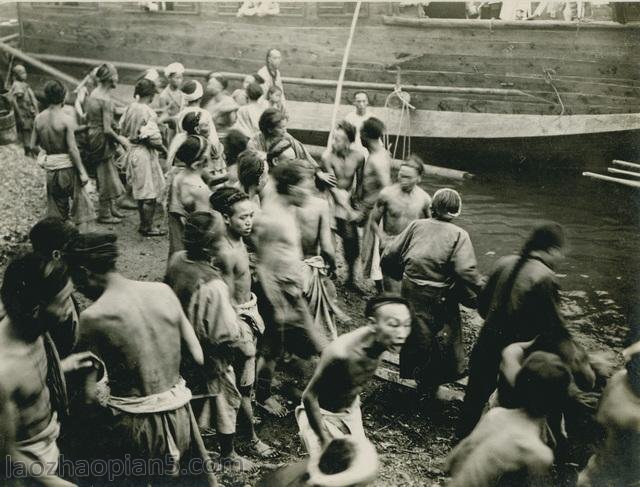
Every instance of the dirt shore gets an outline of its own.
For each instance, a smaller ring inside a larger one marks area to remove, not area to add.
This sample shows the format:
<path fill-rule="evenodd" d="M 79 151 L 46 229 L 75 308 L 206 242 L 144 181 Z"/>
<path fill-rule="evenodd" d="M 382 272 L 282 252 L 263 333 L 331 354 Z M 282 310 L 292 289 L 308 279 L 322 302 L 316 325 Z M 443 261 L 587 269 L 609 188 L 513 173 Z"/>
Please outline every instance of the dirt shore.
<path fill-rule="evenodd" d="M 381 471 L 376 486 L 418 486 L 442 484 L 444 480 L 443 463 L 451 447 L 451 441 L 460 403 L 456 401 L 448 402 L 439 420 L 428 420 L 417 413 L 417 403 L 414 391 L 382 380 L 374 380 L 362 396 L 362 407 L 365 429 L 369 437 L 375 444 L 381 460 Z M 30 227 L 45 213 L 44 171 L 37 167 L 34 160 L 23 157 L 21 149 L 15 146 L 1 146 L 0 159 L 3 176 L 0 184 L 0 271 L 4 270 L 7 260 L 16 253 L 27 247 L 27 234 Z M 167 238 L 144 238 L 137 233 L 138 218 L 136 212 L 127 212 L 127 216 L 121 225 L 95 225 L 96 230 L 113 232 L 118 235 L 121 252 L 119 268 L 127 277 L 144 280 L 161 280 L 164 275 L 168 247 Z M 268 470 L 300 458 L 305 454 L 297 435 L 297 427 L 292 413 L 281 420 L 266 416 L 257 411 L 259 436 L 279 452 L 279 458 L 269 462 L 260 462 L 261 470 L 258 474 L 236 475 L 220 475 L 221 483 L 226 486 L 238 486 L 253 485 L 258 478 Z M 347 292 L 338 279 L 339 304 L 352 318 L 348 325 L 338 325 L 342 332 L 362 324 L 364 303 L 372 288 L 362 283 L 364 293 Z M 464 311 L 465 345 L 468 350 L 476 335 L 480 321 L 476 314 Z M 206 436 L 205 440 L 211 450 L 217 450 L 215 438 Z M 581 340 L 590 348 L 604 348 L 583 336 Z M 242 454 L 246 442 L 240 438 L 239 449 Z M 344 276 L 344 270 L 339 262 L 337 275 Z"/>

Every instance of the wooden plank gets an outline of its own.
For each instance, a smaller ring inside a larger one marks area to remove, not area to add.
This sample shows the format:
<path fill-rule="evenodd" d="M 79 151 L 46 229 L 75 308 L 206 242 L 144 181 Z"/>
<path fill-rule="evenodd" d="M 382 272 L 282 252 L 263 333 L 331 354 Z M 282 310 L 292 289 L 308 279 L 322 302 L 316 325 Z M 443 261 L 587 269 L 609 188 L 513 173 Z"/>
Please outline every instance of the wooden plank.
<path fill-rule="evenodd" d="M 622 170 L 614 168 L 606 168 L 609 173 L 627 176 L 631 177 L 640 178 L 640 173 L 636 172 Z"/>
<path fill-rule="evenodd" d="M 620 178 L 617 178 L 599 174 L 590 172 L 583 172 L 582 175 L 593 179 L 601 180 L 618 184 L 638 189 L 640 189 L 640 181 L 632 181 Z"/>

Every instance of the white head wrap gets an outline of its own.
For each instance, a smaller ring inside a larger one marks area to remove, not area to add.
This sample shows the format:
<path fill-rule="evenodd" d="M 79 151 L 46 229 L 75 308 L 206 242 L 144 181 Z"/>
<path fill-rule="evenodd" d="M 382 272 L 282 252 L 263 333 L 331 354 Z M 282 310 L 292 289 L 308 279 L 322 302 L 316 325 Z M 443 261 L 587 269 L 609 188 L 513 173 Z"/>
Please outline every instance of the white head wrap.
<path fill-rule="evenodd" d="M 184 66 L 180 63 L 175 62 L 177 63 L 172 63 L 167 66 L 164 70 L 164 73 L 166 77 L 168 77 L 174 74 L 183 74 L 185 70 Z"/>
<path fill-rule="evenodd" d="M 454 218 L 459 216 L 461 214 L 462 206 L 462 200 L 459 193 L 455 190 L 450 188 L 441 188 L 434 193 L 432 200 L 432 206 L 434 201 L 435 201 L 437 196 L 444 193 L 452 193 L 456 195 L 460 203 L 457 213 L 449 213 L 449 212 L 445 215 L 439 215 L 442 217 Z"/>
<path fill-rule="evenodd" d="M 185 101 L 190 102 L 200 99 L 203 95 L 203 89 L 201 83 L 195 80 L 193 80 L 193 84 L 194 82 L 196 87 L 194 92 L 190 94 L 186 93 L 183 90 Z"/>
<path fill-rule="evenodd" d="M 152 68 L 152 69 L 147 70 L 147 71 L 144 76 L 144 78 L 153 82 L 157 82 L 159 78 L 159 74 L 157 70 Z"/>

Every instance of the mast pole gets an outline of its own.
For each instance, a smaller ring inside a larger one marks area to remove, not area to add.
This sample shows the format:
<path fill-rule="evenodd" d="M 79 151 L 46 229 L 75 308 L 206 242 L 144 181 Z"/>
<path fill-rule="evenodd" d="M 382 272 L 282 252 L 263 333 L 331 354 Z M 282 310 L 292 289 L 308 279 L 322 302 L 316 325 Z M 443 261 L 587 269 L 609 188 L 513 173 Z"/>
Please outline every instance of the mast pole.
<path fill-rule="evenodd" d="M 329 148 L 331 144 L 331 134 L 336 123 L 338 108 L 339 110 L 342 93 L 342 87 L 350 53 L 352 43 L 361 5 L 361 0 L 358 0 L 355 7 L 350 29 L 350 31 L 346 47 L 344 53 L 340 72 L 338 82 L 331 121 L 330 130 L 326 148 Z"/>

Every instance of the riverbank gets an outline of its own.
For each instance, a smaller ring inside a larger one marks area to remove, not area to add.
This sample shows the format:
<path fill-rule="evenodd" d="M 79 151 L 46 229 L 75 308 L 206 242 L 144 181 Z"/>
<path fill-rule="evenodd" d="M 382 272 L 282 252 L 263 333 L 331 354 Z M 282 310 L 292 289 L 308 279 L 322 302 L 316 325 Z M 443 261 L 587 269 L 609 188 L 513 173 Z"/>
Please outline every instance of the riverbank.
<path fill-rule="evenodd" d="M 412 390 L 380 380 L 374 380 L 367 388 L 361 400 L 365 430 L 380 454 L 381 470 L 376 486 L 412 486 L 437 485 L 444 482 L 443 464 L 451 445 L 451 441 L 460 403 L 456 401 L 447 402 L 440 418 L 428 420 L 418 414 L 415 394 Z M 44 173 L 31 158 L 24 158 L 21 148 L 13 146 L 0 146 L 0 165 L 3 174 L 0 186 L 0 271 L 4 269 L 8 258 L 27 246 L 27 234 L 31 226 L 45 213 Z M 164 275 L 167 251 L 167 238 L 142 238 L 136 231 L 138 221 L 137 212 L 129 212 L 121 225 L 95 225 L 98 231 L 112 231 L 118 235 L 121 252 L 119 268 L 128 278 L 148 280 L 161 280 Z M 220 476 L 225 487 L 252 485 L 264 472 L 280 464 L 295 461 L 305 454 L 297 435 L 297 427 L 292 413 L 283 419 L 267 417 L 257 410 L 259 420 L 258 433 L 264 441 L 272 445 L 281 455 L 271 462 L 260 462 L 261 473 L 248 475 Z M 602 341 L 584 332 L 579 320 L 590 320 L 590 297 L 568 291 L 563 296 L 563 309 L 580 341 L 592 350 L 608 349 Z M 360 282 L 365 291 L 361 294 L 348 291 L 338 283 L 339 304 L 351 318 L 350 324 L 339 324 L 341 333 L 363 324 L 362 315 L 366 298 L 372 291 L 371 286 Z M 465 346 L 468 351 L 477 333 L 480 321 L 474 312 L 464 312 Z M 216 450 L 215 438 L 208 436 L 204 439 L 211 450 Z M 620 336 L 610 345 L 615 351 L 619 351 Z M 338 276 L 344 276 L 343 263 L 338 263 Z M 242 453 L 244 440 L 239 440 L 239 448 Z"/>

